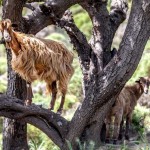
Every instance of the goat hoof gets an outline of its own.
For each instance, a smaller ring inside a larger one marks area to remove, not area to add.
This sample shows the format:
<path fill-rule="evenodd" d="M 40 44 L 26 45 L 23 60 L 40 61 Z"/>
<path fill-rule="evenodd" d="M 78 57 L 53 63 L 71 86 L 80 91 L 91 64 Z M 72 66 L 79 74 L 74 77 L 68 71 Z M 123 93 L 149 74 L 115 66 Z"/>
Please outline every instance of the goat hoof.
<path fill-rule="evenodd" d="M 113 144 L 116 145 L 117 145 L 117 139 L 113 139 Z"/>
<path fill-rule="evenodd" d="M 62 114 L 62 110 L 57 110 L 57 114 L 60 115 Z"/>
<path fill-rule="evenodd" d="M 125 139 L 129 141 L 130 140 L 129 135 L 125 135 Z"/>
<path fill-rule="evenodd" d="M 110 139 L 106 138 L 105 143 L 110 143 Z"/>
<path fill-rule="evenodd" d="M 52 107 L 47 108 L 51 111 L 55 108 Z"/>
<path fill-rule="evenodd" d="M 31 100 L 26 100 L 25 102 L 25 106 L 30 106 L 31 104 Z"/>
<path fill-rule="evenodd" d="M 121 134 L 120 134 L 118 138 L 118 140 L 122 140 L 122 138 L 123 138 Z"/>

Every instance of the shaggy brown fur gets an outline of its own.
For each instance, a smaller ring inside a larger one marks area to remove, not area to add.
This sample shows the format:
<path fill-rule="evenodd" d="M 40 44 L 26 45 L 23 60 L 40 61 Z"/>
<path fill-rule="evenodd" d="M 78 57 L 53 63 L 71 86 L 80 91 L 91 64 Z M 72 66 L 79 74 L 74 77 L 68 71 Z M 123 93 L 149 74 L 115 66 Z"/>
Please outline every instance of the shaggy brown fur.
<path fill-rule="evenodd" d="M 125 138 L 128 139 L 129 139 L 129 126 L 131 122 L 132 118 L 132 114 L 135 107 L 137 103 L 137 101 L 143 93 L 143 92 L 147 94 L 148 92 L 149 84 L 150 82 L 148 77 L 141 77 L 139 81 L 136 81 L 136 83 L 132 85 L 125 86 L 121 92 L 116 100 L 115 104 L 114 105 L 111 110 L 107 116 L 105 121 L 106 125 L 106 142 L 109 142 L 110 136 L 110 127 L 112 120 L 112 116 L 114 116 L 114 125 L 113 140 L 114 144 L 117 142 L 118 138 L 122 138 L 122 134 L 123 118 L 126 118 L 126 125 Z"/>
<path fill-rule="evenodd" d="M 49 92 L 52 92 L 52 99 L 50 108 L 53 109 L 56 97 L 57 91 L 57 83 L 59 91 L 62 93 L 62 101 L 59 110 L 60 112 L 62 109 L 63 105 L 68 83 L 74 71 L 73 67 L 71 66 L 73 59 L 73 55 L 64 45 L 52 40 L 36 38 L 35 36 L 29 35 L 14 31 L 10 20 L 6 19 L 7 20 L 3 20 L 0 24 L 0 30 L 2 31 L 4 39 L 6 42 L 6 46 L 10 48 L 12 52 L 12 60 L 11 62 L 13 70 L 14 70 L 24 79 L 29 83 L 32 83 L 35 79 L 44 80 L 47 84 L 47 88 Z M 31 99 L 27 102 L 30 104 Z M 31 97 L 30 95 L 28 98 Z"/>

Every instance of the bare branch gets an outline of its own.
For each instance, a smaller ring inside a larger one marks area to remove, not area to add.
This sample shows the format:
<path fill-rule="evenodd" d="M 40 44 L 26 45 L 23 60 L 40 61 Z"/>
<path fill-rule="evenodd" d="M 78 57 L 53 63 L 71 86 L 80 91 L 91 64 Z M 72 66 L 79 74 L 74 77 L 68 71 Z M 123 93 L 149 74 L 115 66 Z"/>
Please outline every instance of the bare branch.
<path fill-rule="evenodd" d="M 93 4 L 87 2 L 83 3 L 82 6 L 88 13 L 91 19 L 93 26 L 92 33 L 92 37 L 90 41 L 91 46 L 94 53 L 96 57 L 96 61 L 93 62 L 93 63 L 98 70 L 95 71 L 98 72 L 99 72 L 103 70 L 103 65 L 104 67 L 103 60 L 103 51 L 106 51 L 108 48 L 107 42 L 109 38 L 109 32 L 110 32 L 108 27 L 108 17 L 109 15 L 107 9 L 107 2 L 105 1 L 96 1 L 92 3 Z"/>
<path fill-rule="evenodd" d="M 47 0 L 45 3 L 40 5 L 40 7 L 37 7 L 34 12 L 30 15 L 25 17 L 24 20 L 25 27 L 27 27 L 26 29 L 26 33 L 36 34 L 38 32 L 45 27 L 49 25 L 54 24 L 53 19 L 51 17 L 51 12 L 54 12 L 55 16 L 61 18 L 65 11 L 73 5 L 78 4 L 76 3 L 84 2 L 84 0 L 52 0 Z M 87 0 L 89 1 L 91 0 Z"/>
<path fill-rule="evenodd" d="M 114 36 L 119 26 L 126 18 L 128 8 L 128 4 L 127 0 L 112 0 L 111 5 L 111 9 L 108 19 L 108 32 L 106 33 L 110 33 L 107 35 L 110 37 L 106 39 L 108 40 L 104 40 L 106 45 L 106 50 L 104 52 L 104 67 L 109 63 L 112 58 L 111 55 L 111 47 Z M 107 41 L 109 42 L 106 42 Z"/>
<path fill-rule="evenodd" d="M 91 48 L 85 36 L 78 28 L 75 24 L 72 15 L 72 14 L 69 10 L 65 12 L 62 18 L 63 19 L 56 19 L 57 24 L 62 28 L 64 28 L 70 37 L 72 44 L 73 42 L 74 47 L 76 50 L 78 54 L 82 70 L 84 79 L 83 80 L 84 84 L 84 88 L 83 89 L 85 94 L 86 89 L 88 85 L 89 79 L 89 74 L 88 74 L 90 67 L 89 69 L 90 64 Z"/>
<path fill-rule="evenodd" d="M 101 1 L 93 2 L 92 5 L 86 2 L 82 4 L 83 8 L 87 10 L 87 12 L 88 12 L 93 24 L 93 37 L 91 38 L 91 42 L 92 48 L 95 54 L 96 54 L 98 66 L 100 66 L 101 67 L 99 71 L 103 69 L 108 63 L 111 59 L 111 47 L 114 35 L 119 26 L 124 20 L 126 16 L 127 10 L 127 2 L 126 2 L 122 0 L 113 0 L 111 4 L 111 13 L 109 14 L 107 10 L 106 1 Z"/>
<path fill-rule="evenodd" d="M 4 19 L 9 18 L 7 19 L 11 19 L 12 22 L 18 24 L 20 28 L 21 24 L 20 23 L 22 20 L 22 11 L 23 7 L 25 4 L 26 0 L 3 0 L 3 11 L 2 15 L 3 14 L 2 18 Z M 16 20 L 16 16 L 17 14 L 17 18 Z M 22 29 L 21 27 L 20 29 Z M 13 17 L 10 17 L 11 16 Z"/>
<path fill-rule="evenodd" d="M 21 100 L 4 95 L 0 95 L 0 102 L 1 100 L 0 107 L 0 115 L 13 119 L 27 121 L 25 122 L 30 123 L 40 129 L 51 138 L 54 142 L 60 146 L 63 142 L 64 138 L 65 137 L 68 130 L 68 121 L 59 115 L 55 114 L 55 113 L 40 107 L 33 104 L 30 106 L 25 106 L 21 105 L 24 103 Z"/>
<path fill-rule="evenodd" d="M 89 56 L 90 54 L 91 48 L 85 36 L 78 28 L 75 24 L 73 19 L 72 16 L 71 12 L 69 10 L 67 11 L 66 11 L 63 17 L 61 17 L 63 18 L 57 21 L 57 22 L 60 27 L 65 29 L 70 37 L 71 41 L 74 45 L 74 46 L 76 49 L 80 58 L 81 58 L 82 63 L 81 64 L 85 63 L 84 62 L 88 63 L 90 60 Z M 86 67 L 88 67 L 87 65 Z"/>
<path fill-rule="evenodd" d="M 31 3 L 27 3 L 23 6 L 33 11 L 36 9 L 32 3 L 30 4 Z"/>
<path fill-rule="evenodd" d="M 128 7 L 128 1 L 126 0 L 112 0 L 111 5 L 110 17 L 111 29 L 113 31 L 113 35 L 114 35 L 116 31 L 119 26 L 126 18 Z"/>

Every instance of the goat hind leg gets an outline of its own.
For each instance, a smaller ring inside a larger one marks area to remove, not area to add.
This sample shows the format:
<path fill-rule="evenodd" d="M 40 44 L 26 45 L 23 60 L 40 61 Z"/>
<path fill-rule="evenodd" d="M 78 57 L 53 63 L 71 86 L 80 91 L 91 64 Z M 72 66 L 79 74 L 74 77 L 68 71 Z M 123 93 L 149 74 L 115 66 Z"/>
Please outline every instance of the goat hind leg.
<path fill-rule="evenodd" d="M 51 100 L 49 109 L 52 110 L 54 109 L 55 101 L 56 101 L 57 91 L 57 85 L 55 80 L 54 83 L 53 81 L 51 85 L 52 95 L 52 99 Z"/>
<path fill-rule="evenodd" d="M 64 92 L 62 92 L 61 102 L 58 110 L 57 109 L 57 114 L 61 114 L 63 109 L 63 107 L 65 100 L 66 91 Z"/>
<path fill-rule="evenodd" d="M 25 103 L 26 107 L 27 106 L 31 105 L 32 101 L 33 95 L 31 84 L 32 83 L 27 82 L 26 84 L 27 88 L 27 95 Z"/>
<path fill-rule="evenodd" d="M 114 124 L 113 138 L 113 144 L 117 144 L 118 139 L 119 135 L 120 125 L 118 124 Z"/>
<path fill-rule="evenodd" d="M 68 84 L 67 80 L 66 80 L 62 78 L 61 78 L 59 82 L 59 88 L 61 92 L 62 96 L 61 98 L 61 102 L 58 110 L 57 109 L 57 114 L 61 114 L 63 109 L 64 101 L 65 103 L 65 97 L 67 90 L 67 82 Z"/>
<path fill-rule="evenodd" d="M 128 116 L 127 114 L 126 120 L 126 124 L 125 137 L 126 140 L 129 140 L 129 135 L 130 125 L 132 118 L 131 120 L 132 117 L 130 113 Z"/>
<path fill-rule="evenodd" d="M 111 114 L 109 113 L 105 120 L 106 128 L 106 136 L 105 143 L 110 143 L 110 136 L 111 122 Z"/>
<path fill-rule="evenodd" d="M 122 119 L 123 114 L 123 110 L 118 111 L 115 115 L 114 125 L 113 138 L 113 144 L 117 144 L 118 139 L 120 130 L 120 127 Z"/>

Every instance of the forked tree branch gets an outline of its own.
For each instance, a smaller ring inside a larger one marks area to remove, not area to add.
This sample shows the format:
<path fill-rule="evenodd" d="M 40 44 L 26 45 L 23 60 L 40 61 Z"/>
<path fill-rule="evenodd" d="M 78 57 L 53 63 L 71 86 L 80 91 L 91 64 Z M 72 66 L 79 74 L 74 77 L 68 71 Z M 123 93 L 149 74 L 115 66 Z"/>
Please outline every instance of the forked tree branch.
<path fill-rule="evenodd" d="M 72 14 L 69 10 L 67 11 L 66 11 L 62 18 L 57 22 L 60 27 L 65 29 L 70 37 L 71 41 L 75 48 L 80 58 L 81 64 L 83 68 L 82 68 L 83 70 L 83 74 L 84 72 L 89 70 L 90 57 L 91 49 L 90 45 L 89 45 L 87 40 L 85 36 L 79 29 L 75 24 L 73 18 L 72 19 Z"/>
<path fill-rule="evenodd" d="M 103 71 L 103 72 L 98 74 L 98 83 L 96 86 L 95 83 L 91 83 L 88 90 L 90 94 L 87 93 L 87 97 L 84 100 L 81 107 L 76 112 L 70 124 L 71 128 L 69 131 L 68 135 L 68 139 L 72 144 L 76 137 L 80 137 L 80 135 L 83 131 L 84 128 L 88 122 L 90 118 L 94 115 L 96 111 L 111 99 L 112 95 L 118 94 L 118 93 L 129 79 L 133 73 L 137 66 L 142 55 L 145 46 L 150 34 L 150 1 L 146 0 L 141 1 L 137 0 L 135 0 L 133 3 L 130 17 L 126 32 L 125 31 L 124 37 L 120 46 L 118 57 L 118 62 L 114 59 L 107 65 Z M 77 131 L 75 132 L 77 133 L 73 134 L 73 130 Z M 95 89 L 96 93 L 93 92 L 93 89 Z"/>
<path fill-rule="evenodd" d="M 109 15 L 107 9 L 107 1 L 96 1 L 92 3 L 90 3 L 86 2 L 82 3 L 82 7 L 87 11 L 91 19 L 93 25 L 92 32 L 92 36 L 90 40 L 90 44 L 94 53 L 96 57 L 96 62 L 94 58 L 93 64 L 94 62 L 96 72 L 99 72 L 103 70 L 103 53 L 107 48 L 107 41 L 109 40 L 108 36 L 110 31 L 109 30 L 108 21 L 108 17 Z"/>
<path fill-rule="evenodd" d="M 46 0 L 46 2 L 45 3 L 40 5 L 40 7 L 36 8 L 31 15 L 25 17 L 24 20 L 24 25 L 26 28 L 26 33 L 35 34 L 41 30 L 45 27 L 49 25 L 54 24 L 53 19 L 51 17 L 51 12 L 54 12 L 57 17 L 61 18 L 66 10 L 72 6 L 76 4 L 79 4 L 84 2 L 85 0 L 53 0 Z M 87 0 L 87 2 L 89 2 L 93 3 L 95 1 L 93 0 Z M 30 0 L 26 2 L 32 2 L 35 0 L 31 1 Z"/>
<path fill-rule="evenodd" d="M 110 15 L 107 10 L 107 5 L 106 1 L 101 2 L 99 1 L 96 2 L 91 5 L 89 2 L 82 3 L 83 8 L 87 10 L 87 12 L 88 12 L 93 24 L 93 36 L 90 41 L 92 46 L 92 48 L 97 57 L 98 61 L 98 66 L 102 68 L 99 69 L 102 70 L 108 63 L 111 59 L 112 58 L 111 54 L 110 50 L 111 51 L 112 42 L 117 29 L 118 29 L 119 25 L 125 20 L 127 12 L 127 1 L 125 0 L 113 0 L 111 4 L 111 10 Z"/>
<path fill-rule="evenodd" d="M 0 102 L 1 100 L 0 107 L 0 115 L 3 116 L 13 119 L 20 120 L 24 121 L 33 125 L 40 129 L 48 136 L 60 147 L 63 145 L 65 137 L 68 131 L 68 121 L 59 115 L 58 115 L 55 113 L 45 109 L 33 104 L 30 106 L 23 106 L 23 102 L 20 100 L 16 98 L 13 98 L 9 96 L 4 95 L 0 95 Z"/>

